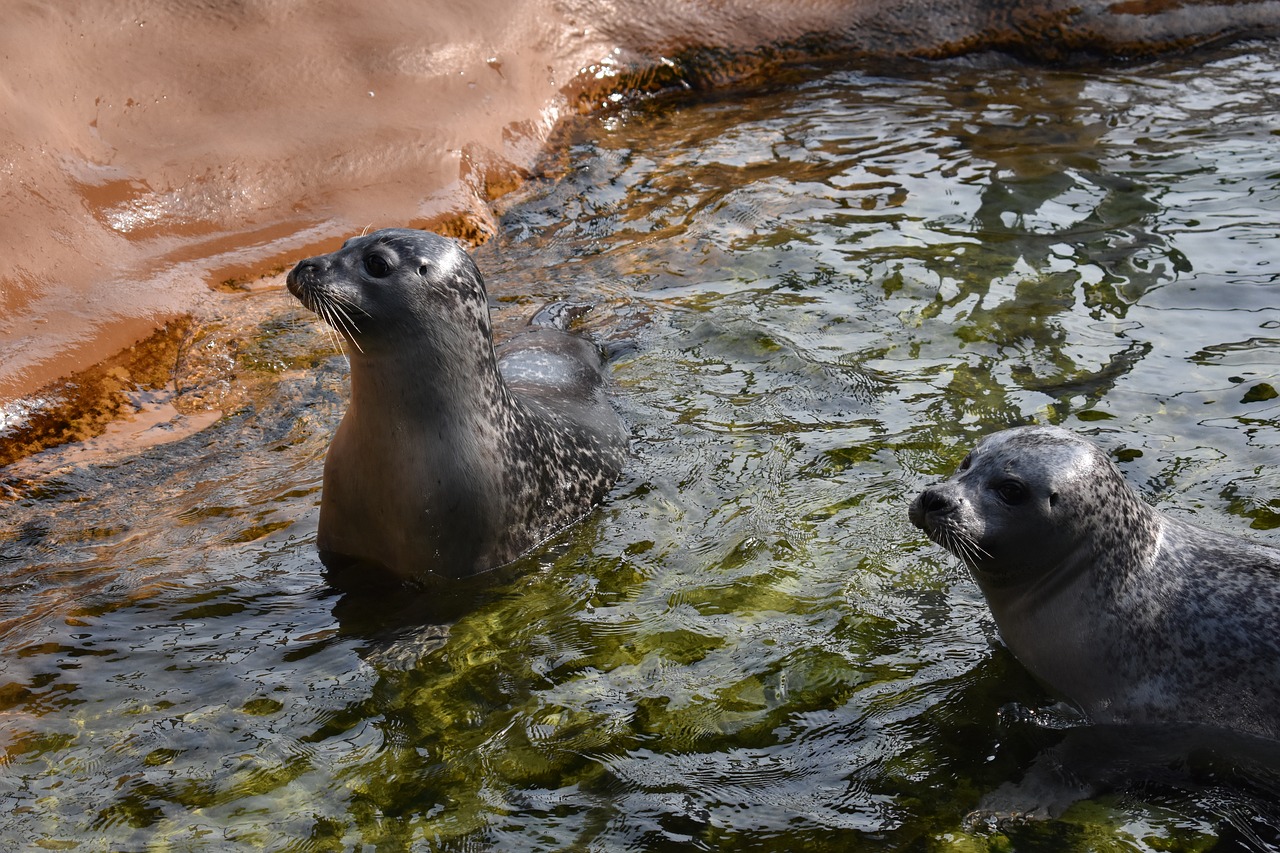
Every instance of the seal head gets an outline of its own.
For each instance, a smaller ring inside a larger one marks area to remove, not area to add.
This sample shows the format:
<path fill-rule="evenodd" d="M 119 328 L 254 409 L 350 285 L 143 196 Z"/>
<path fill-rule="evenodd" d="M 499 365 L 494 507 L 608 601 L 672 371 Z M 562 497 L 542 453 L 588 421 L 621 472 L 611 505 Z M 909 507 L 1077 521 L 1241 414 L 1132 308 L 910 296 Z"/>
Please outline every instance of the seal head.
<path fill-rule="evenodd" d="M 1139 562 L 1154 545 L 1160 530 L 1159 515 L 1132 492 L 1119 471 L 1098 448 L 1059 427 L 1029 427 L 1001 432 L 984 440 L 962 462 L 950 480 L 928 488 L 910 504 L 909 515 L 913 523 L 966 564 L 986 593 L 1017 597 L 1033 590 L 1058 585 L 1101 561 Z M 1045 553 L 1056 555 L 1052 561 L 1042 559 Z"/>
<path fill-rule="evenodd" d="M 627 433 L 606 395 L 607 378 L 600 350 L 590 341 L 558 329 L 534 329 L 509 341 L 499 359 L 494 350 L 485 284 L 473 261 L 455 241 L 425 232 L 392 228 L 348 240 L 338 252 L 301 261 L 287 276 L 288 289 L 343 337 L 351 365 L 351 401 L 326 455 L 318 543 L 324 562 L 345 575 L 378 565 L 404 581 L 465 577 L 505 564 L 588 511 L 616 481 L 627 453 Z"/>
<path fill-rule="evenodd" d="M 1205 529 L 1165 515 L 1143 502 L 1100 448 L 1062 428 L 1039 426 L 1005 430 L 982 440 L 948 481 L 926 488 L 909 506 L 910 521 L 966 564 L 984 594 L 1005 642 L 1026 668 L 1099 722 L 1178 722 L 1211 724 L 1277 739 L 1280 730 L 1280 551 Z"/>

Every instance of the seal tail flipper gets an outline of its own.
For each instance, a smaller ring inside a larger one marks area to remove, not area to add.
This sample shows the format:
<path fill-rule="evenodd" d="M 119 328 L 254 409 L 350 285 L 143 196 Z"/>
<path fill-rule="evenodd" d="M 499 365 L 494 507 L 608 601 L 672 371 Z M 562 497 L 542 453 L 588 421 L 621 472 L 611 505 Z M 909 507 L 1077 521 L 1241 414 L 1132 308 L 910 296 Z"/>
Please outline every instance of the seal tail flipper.
<path fill-rule="evenodd" d="M 632 338 L 625 338 L 618 340 L 603 341 L 598 344 L 603 354 L 603 358 L 606 363 L 639 351 L 640 347 L 639 342 Z"/>
<path fill-rule="evenodd" d="M 567 332 L 574 321 L 586 315 L 593 307 L 590 303 L 560 301 L 547 304 L 535 313 L 529 321 L 530 326 L 556 329 Z"/>
<path fill-rule="evenodd" d="M 538 328 L 550 328 L 569 333 L 572 325 L 592 311 L 595 306 L 591 303 L 559 301 L 545 305 L 530 318 L 527 325 Z M 599 335 L 588 330 L 578 332 L 595 342 L 601 353 L 602 361 L 606 363 L 638 351 L 640 347 L 638 341 L 632 338 L 625 338 L 618 340 L 601 340 Z"/>

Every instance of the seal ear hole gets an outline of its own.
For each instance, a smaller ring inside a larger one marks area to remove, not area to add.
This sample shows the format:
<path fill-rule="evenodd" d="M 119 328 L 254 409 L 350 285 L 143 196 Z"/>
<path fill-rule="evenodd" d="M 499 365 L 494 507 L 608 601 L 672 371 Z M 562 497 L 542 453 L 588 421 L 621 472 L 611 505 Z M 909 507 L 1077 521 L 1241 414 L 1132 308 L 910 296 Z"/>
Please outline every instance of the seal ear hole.
<path fill-rule="evenodd" d="M 429 270 L 429 266 L 423 263 L 418 269 L 418 274 L 423 277 L 427 277 Z"/>
<path fill-rule="evenodd" d="M 1058 493 L 1055 492 L 1050 494 L 1049 499 L 1049 504 L 1051 508 L 1057 505 L 1059 497 Z"/>

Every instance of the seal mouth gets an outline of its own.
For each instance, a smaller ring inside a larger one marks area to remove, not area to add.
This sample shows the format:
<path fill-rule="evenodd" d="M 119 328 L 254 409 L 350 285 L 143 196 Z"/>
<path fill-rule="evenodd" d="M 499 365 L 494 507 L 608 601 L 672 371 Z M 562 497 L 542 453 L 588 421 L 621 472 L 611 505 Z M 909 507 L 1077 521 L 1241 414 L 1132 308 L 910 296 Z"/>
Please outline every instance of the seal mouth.
<path fill-rule="evenodd" d="M 929 539 L 946 550 L 971 569 L 977 569 L 982 561 L 991 559 L 991 554 L 979 545 L 977 539 L 967 531 L 955 516 L 956 504 L 935 488 L 928 488 L 909 505 L 908 514 L 911 522 L 925 533 Z"/>
<path fill-rule="evenodd" d="M 318 258 L 309 258 L 300 262 L 287 274 L 286 283 L 288 290 L 307 308 L 317 315 L 340 339 L 347 342 L 359 352 L 364 353 L 357 339 L 360 330 L 352 316 L 352 312 L 364 313 L 358 306 L 326 286 L 320 274 L 321 266 Z M 339 340 L 337 348 L 342 349 Z"/>
<path fill-rule="evenodd" d="M 953 519 L 944 519 L 922 528 L 929 538 L 961 561 L 965 565 L 972 569 L 980 568 L 980 562 L 991 559 L 991 554 L 981 547 L 975 538 Z"/>

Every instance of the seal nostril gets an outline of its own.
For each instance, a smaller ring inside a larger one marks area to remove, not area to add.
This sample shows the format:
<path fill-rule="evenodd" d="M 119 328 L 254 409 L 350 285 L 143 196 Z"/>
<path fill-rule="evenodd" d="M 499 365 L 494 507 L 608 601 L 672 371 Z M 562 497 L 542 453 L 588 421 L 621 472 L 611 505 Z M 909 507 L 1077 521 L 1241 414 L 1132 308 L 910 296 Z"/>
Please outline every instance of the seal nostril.
<path fill-rule="evenodd" d="M 294 295 L 301 298 L 303 290 L 310 286 L 314 281 L 319 265 L 314 258 L 308 258 L 297 263 L 286 276 L 286 285 L 289 291 Z"/>
<path fill-rule="evenodd" d="M 935 489 L 927 489 L 921 496 L 921 508 L 925 513 L 944 512 L 952 508 L 953 504 L 947 497 Z"/>
<path fill-rule="evenodd" d="M 950 512 L 955 506 L 954 502 L 935 487 L 930 487 L 921 492 L 911 503 L 908 510 L 909 519 L 915 526 L 926 530 L 937 524 L 937 520 L 929 521 L 928 517 L 936 513 L 943 514 Z"/>

